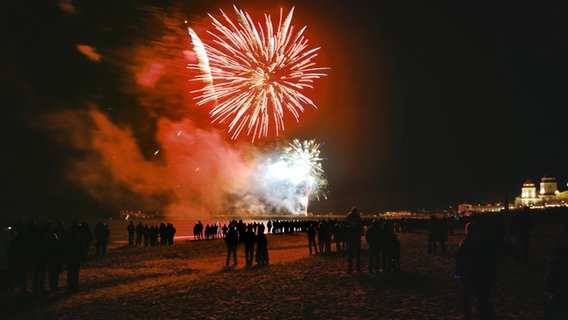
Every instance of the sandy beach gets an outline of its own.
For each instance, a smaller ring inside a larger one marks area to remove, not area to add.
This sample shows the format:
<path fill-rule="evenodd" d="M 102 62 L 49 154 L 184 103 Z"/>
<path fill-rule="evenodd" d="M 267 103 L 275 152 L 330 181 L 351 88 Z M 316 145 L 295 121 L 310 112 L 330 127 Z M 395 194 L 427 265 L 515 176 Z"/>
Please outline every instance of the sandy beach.
<path fill-rule="evenodd" d="M 423 230 L 397 234 L 402 246 L 401 271 L 377 274 L 368 272 L 366 243 L 363 248 L 363 273 L 347 273 L 347 258 L 345 253 L 337 252 L 327 254 L 309 255 L 306 233 L 268 235 L 270 265 L 246 267 L 244 260 L 244 247 L 240 244 L 238 250 L 239 265 L 225 267 L 226 249 L 223 240 L 176 240 L 174 244 L 147 248 L 139 247 L 130 248 L 120 241 L 113 242 L 107 256 L 89 257 L 82 267 L 80 278 L 80 292 L 70 295 L 63 290 L 52 293 L 17 295 L 5 292 L 0 298 L 0 319 L 462 319 L 461 290 L 460 284 L 454 277 L 455 249 L 464 235 L 462 228 L 456 228 L 448 238 L 446 254 L 427 254 L 427 232 Z M 503 259 L 493 292 L 495 308 L 499 319 L 543 319 L 544 279 L 555 243 L 566 240 L 562 224 L 538 224 L 531 239 L 529 261 L 522 263 L 508 256 Z M 64 287 L 66 272 L 62 272 L 61 281 Z"/>

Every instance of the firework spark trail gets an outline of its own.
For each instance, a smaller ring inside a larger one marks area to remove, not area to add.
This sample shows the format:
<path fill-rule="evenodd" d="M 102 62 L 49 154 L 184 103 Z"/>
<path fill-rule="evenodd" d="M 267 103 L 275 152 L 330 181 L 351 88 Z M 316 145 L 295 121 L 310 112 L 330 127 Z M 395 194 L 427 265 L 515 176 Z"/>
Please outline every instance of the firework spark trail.
<path fill-rule="evenodd" d="M 202 71 L 202 73 L 198 75 L 199 79 L 206 83 L 207 87 L 205 88 L 212 90 L 213 78 L 212 80 L 211 72 L 207 55 L 205 48 L 201 40 L 192 28 L 188 28 L 188 32 L 192 40 L 192 43 L 198 59 L 198 70 Z"/>
<path fill-rule="evenodd" d="M 317 174 L 323 172 L 320 161 L 324 159 L 320 157 L 320 148 L 321 144 L 315 142 L 315 140 L 308 140 L 301 142 L 296 138 L 288 147 L 284 149 L 284 158 L 289 159 L 293 162 L 297 162 L 305 164 L 307 168 L 309 168 L 312 173 Z"/>
<path fill-rule="evenodd" d="M 323 174 L 324 172 L 321 163 L 324 159 L 320 157 L 320 150 L 321 144 L 314 141 L 316 140 L 306 140 L 301 142 L 296 138 L 284 151 L 283 159 L 295 164 L 298 167 L 305 171 L 304 177 L 306 186 L 306 200 L 313 196 L 319 196 L 327 184 L 327 180 L 325 180 Z"/>
<path fill-rule="evenodd" d="M 225 24 L 210 15 L 214 31 L 206 32 L 213 38 L 211 42 L 201 42 L 197 36 L 192 34 L 192 42 L 197 50 L 204 49 L 207 59 L 200 59 L 200 65 L 189 65 L 191 69 L 200 70 L 203 74 L 196 76 L 196 80 L 206 81 L 205 87 L 194 91 L 199 106 L 213 102 L 214 106 L 210 112 L 213 123 L 229 123 L 227 132 L 232 133 L 232 139 L 236 139 L 246 127 L 246 133 L 254 139 L 268 136 L 269 127 L 273 126 L 277 137 L 285 128 L 283 119 L 287 111 L 298 121 L 307 104 L 317 108 L 313 101 L 301 92 L 305 89 L 312 88 L 314 80 L 327 75 L 322 71 L 329 68 L 316 67 L 315 61 L 319 48 L 308 49 L 308 40 L 303 36 L 306 26 L 294 34 L 294 28 L 291 24 L 294 8 L 291 9 L 284 19 L 282 9 L 276 31 L 270 15 L 265 15 L 264 28 L 261 23 L 255 24 L 249 14 L 233 6 L 237 17 L 237 24 L 221 10 Z M 202 62 L 208 60 L 208 67 L 202 67 Z M 212 78 L 212 84 L 207 83 Z"/>

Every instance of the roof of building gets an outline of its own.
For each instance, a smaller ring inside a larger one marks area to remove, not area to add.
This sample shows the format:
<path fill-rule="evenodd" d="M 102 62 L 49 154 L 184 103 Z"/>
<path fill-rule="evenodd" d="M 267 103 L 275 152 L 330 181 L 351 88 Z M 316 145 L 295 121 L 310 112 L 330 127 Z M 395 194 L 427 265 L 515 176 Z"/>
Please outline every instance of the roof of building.
<path fill-rule="evenodd" d="M 530 187 L 528 186 L 534 187 L 535 185 L 531 180 L 527 180 L 523 183 L 523 187 Z"/>
<path fill-rule="evenodd" d="M 554 177 L 549 177 L 545 175 L 545 177 L 544 175 L 541 179 L 541 182 L 556 182 L 556 178 Z"/>

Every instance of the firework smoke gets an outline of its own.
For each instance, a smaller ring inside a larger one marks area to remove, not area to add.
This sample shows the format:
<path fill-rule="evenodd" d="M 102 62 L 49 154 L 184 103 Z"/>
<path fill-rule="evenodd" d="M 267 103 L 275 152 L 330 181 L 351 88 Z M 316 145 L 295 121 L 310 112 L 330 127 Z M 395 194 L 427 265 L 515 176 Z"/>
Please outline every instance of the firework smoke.
<path fill-rule="evenodd" d="M 89 192 L 96 200 L 134 211 L 157 208 L 173 217 L 193 217 L 227 214 L 241 215 L 276 214 L 306 214 L 308 200 L 321 194 L 326 184 L 321 167 L 318 146 L 312 140 L 301 143 L 297 140 L 287 148 L 266 155 L 253 148 L 242 145 L 237 147 L 224 141 L 220 133 L 199 129 L 189 120 L 174 122 L 164 119 L 160 121 L 156 135 L 161 147 L 160 152 L 153 152 L 156 159 L 144 157 L 130 129 L 118 128 L 103 114 L 94 108 L 88 113 L 60 113 L 49 118 L 54 135 L 60 137 L 61 142 L 81 151 L 84 156 L 70 163 L 68 178 Z M 162 156 L 161 160 L 157 159 L 158 154 Z M 87 132 L 84 127 L 91 127 Z"/>
<path fill-rule="evenodd" d="M 160 212 L 172 217 L 193 218 L 230 214 L 236 215 L 305 212 L 307 200 L 293 195 L 292 191 L 301 187 L 305 196 L 305 186 L 296 181 L 275 180 L 273 170 L 263 171 L 270 163 L 282 161 L 283 150 L 272 150 L 269 155 L 254 144 L 226 139 L 225 133 L 211 126 L 209 114 L 200 112 L 188 94 L 190 87 L 186 68 L 188 64 L 198 65 L 205 57 L 187 48 L 187 28 L 180 28 L 180 19 L 165 8 L 144 6 L 136 10 L 146 20 L 163 24 L 160 29 L 151 23 L 135 37 L 129 37 L 130 42 L 116 41 L 122 46 L 110 47 L 80 44 L 97 41 L 73 42 L 73 46 L 56 46 L 60 50 L 71 49 L 80 59 L 81 65 L 92 72 L 84 77 L 95 81 L 93 91 L 67 90 L 75 94 L 75 100 L 67 100 L 68 94 L 61 94 L 61 99 L 46 99 L 48 108 L 43 108 L 30 120 L 35 128 L 47 132 L 62 153 L 57 168 L 67 184 L 103 206 L 105 216 L 122 211 Z M 61 188 L 60 199 L 66 199 L 65 189 Z M 85 10 L 77 10 L 76 16 L 84 15 Z M 113 29 L 122 30 L 118 22 Z M 95 210 L 85 206 L 83 212 Z M 70 76 L 69 85 L 76 82 Z M 81 22 L 87 19 L 72 19 Z"/>

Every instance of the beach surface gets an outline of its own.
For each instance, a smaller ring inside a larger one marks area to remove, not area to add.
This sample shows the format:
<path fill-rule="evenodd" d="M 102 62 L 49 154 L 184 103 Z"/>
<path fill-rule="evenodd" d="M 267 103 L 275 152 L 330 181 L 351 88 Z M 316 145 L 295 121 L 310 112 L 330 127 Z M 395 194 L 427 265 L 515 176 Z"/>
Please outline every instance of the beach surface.
<path fill-rule="evenodd" d="M 3 293 L 0 300 L 0 319 L 447 319 L 463 319 L 460 281 L 454 279 L 455 253 L 458 243 L 464 236 L 463 228 L 456 228 L 449 237 L 445 254 L 427 254 L 427 232 L 423 230 L 397 234 L 402 246 L 401 271 L 370 273 L 367 268 L 367 254 L 365 240 L 362 253 L 363 273 L 347 273 L 347 253 L 337 252 L 334 244 L 330 254 L 309 255 L 306 232 L 268 235 L 269 266 L 245 266 L 243 244 L 238 245 L 238 265 L 225 267 L 226 247 L 222 239 L 207 240 L 177 239 L 173 245 L 162 245 L 154 247 L 129 247 L 122 241 L 114 241 L 106 256 L 90 256 L 82 267 L 80 277 L 80 291 L 73 294 L 65 294 L 65 270 L 61 275 L 62 290 L 51 293 L 16 295 L 12 293 Z M 555 244 L 566 240 L 563 226 L 555 224 L 542 224 L 537 226 L 531 239 L 529 262 L 520 262 L 509 256 L 503 258 L 493 291 L 495 308 L 499 319 L 544 319 L 544 280 Z"/>

